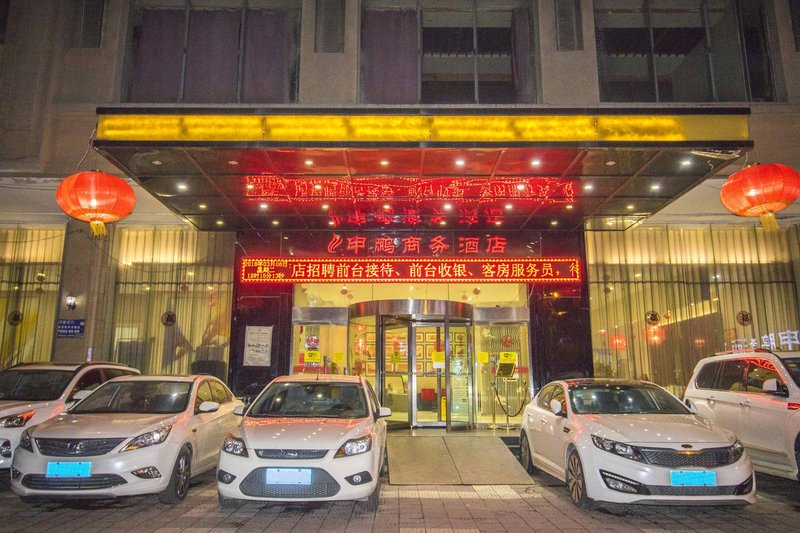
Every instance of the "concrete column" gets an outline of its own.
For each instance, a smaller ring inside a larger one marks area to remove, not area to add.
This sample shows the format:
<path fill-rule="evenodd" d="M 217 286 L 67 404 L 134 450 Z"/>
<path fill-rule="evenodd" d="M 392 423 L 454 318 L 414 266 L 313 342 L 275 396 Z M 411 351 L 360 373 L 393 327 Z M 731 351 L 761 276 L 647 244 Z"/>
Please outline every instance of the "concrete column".
<path fill-rule="evenodd" d="M 54 342 L 52 357 L 52 361 L 73 362 L 91 360 L 111 360 L 113 354 L 109 353 L 111 323 L 113 312 L 113 277 L 115 272 L 111 256 L 114 226 L 107 226 L 109 235 L 102 239 L 94 238 L 88 224 L 71 219 L 67 225 L 62 263 L 61 282 L 58 316 L 57 320 L 84 321 L 83 334 L 72 337 L 59 337 L 57 332 Z M 70 294 L 76 297 L 76 308 L 72 310 L 68 309 L 64 298 Z"/>

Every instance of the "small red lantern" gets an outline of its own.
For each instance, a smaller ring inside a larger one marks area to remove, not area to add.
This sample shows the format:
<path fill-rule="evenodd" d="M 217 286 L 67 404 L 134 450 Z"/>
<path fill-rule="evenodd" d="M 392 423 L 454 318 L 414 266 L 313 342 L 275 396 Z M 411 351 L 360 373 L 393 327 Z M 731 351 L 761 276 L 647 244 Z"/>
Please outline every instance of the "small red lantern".
<path fill-rule="evenodd" d="M 609 346 L 612 350 L 617 351 L 624 351 L 627 347 L 627 338 L 623 335 L 612 335 L 609 339 Z"/>
<path fill-rule="evenodd" d="M 735 173 L 731 174 L 723 185 L 720 194 L 721 200 L 726 209 L 739 216 L 759 216 L 764 229 L 772 230 L 779 229 L 774 213 L 780 211 L 795 201 L 800 194 L 800 175 L 790 167 L 780 164 L 755 164 Z"/>
<path fill-rule="evenodd" d="M 67 215 L 90 224 L 94 236 L 103 237 L 107 235 L 104 224 L 118 221 L 128 216 L 135 206 L 136 200 L 133 189 L 123 180 L 113 175 L 98 171 L 85 171 L 68 176 L 59 186 L 56 193 L 56 200 L 61 208 Z"/>

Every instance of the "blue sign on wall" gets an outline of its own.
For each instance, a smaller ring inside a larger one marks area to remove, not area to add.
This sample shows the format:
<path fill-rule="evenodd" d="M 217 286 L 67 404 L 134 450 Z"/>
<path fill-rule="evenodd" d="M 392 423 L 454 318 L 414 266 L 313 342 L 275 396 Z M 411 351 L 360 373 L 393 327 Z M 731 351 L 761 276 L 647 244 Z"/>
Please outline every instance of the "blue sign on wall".
<path fill-rule="evenodd" d="M 56 336 L 59 338 L 70 338 L 81 337 L 84 335 L 85 323 L 85 319 L 59 319 L 57 322 L 57 329 Z"/>

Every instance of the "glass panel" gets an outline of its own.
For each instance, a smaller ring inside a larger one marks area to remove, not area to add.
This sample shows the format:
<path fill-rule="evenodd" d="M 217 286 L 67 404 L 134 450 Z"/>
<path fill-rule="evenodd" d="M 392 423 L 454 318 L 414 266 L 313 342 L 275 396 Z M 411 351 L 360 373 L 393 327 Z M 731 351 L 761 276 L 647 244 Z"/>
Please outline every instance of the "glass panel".
<path fill-rule="evenodd" d="M 527 322 L 518 324 L 488 325 L 475 325 L 475 385 L 477 392 L 476 423 L 494 426 L 499 424 L 512 425 L 521 425 L 521 409 L 530 401 L 529 392 L 530 370 L 529 335 Z"/>
<path fill-rule="evenodd" d="M 728 102 L 747 101 L 744 65 L 740 43 L 738 36 L 738 25 L 735 11 L 731 0 L 707 0 L 707 15 L 709 36 L 712 45 L 710 55 L 714 81 L 718 100 Z"/>
<path fill-rule="evenodd" d="M 513 103 L 517 101 L 512 70 L 512 13 L 508 10 L 491 9 L 492 5 L 487 5 L 477 12 L 477 71 L 479 87 L 478 100 L 483 103 Z"/>
<path fill-rule="evenodd" d="M 409 356 L 409 333 L 410 327 L 406 324 L 385 327 L 383 340 L 384 346 L 384 405 L 392 410 L 392 415 L 388 418 L 388 422 L 409 422 Z"/>
<path fill-rule="evenodd" d="M 444 327 L 440 325 L 432 326 L 423 326 L 417 325 L 414 330 L 417 343 L 416 350 L 416 400 L 417 404 L 414 422 L 418 425 L 442 425 L 446 420 L 446 407 L 443 401 L 446 394 L 445 371 L 445 360 Z"/>
<path fill-rule="evenodd" d="M 469 425 L 472 421 L 472 366 L 470 328 L 460 325 L 449 325 L 450 344 L 450 355 L 449 359 L 450 387 L 451 399 L 449 403 L 449 425 Z"/>
<path fill-rule="evenodd" d="M 475 103 L 475 74 L 474 41 L 474 17 L 471 1 L 467 10 L 460 10 L 439 2 L 422 2 L 422 72 L 421 97 L 423 103 Z"/>
<path fill-rule="evenodd" d="M 349 347 L 346 366 L 347 370 L 345 373 L 352 375 L 358 375 L 363 376 L 378 390 L 375 386 L 376 369 L 375 360 L 376 348 L 375 339 L 376 331 L 375 316 L 368 316 L 352 319 L 349 329 L 349 339 L 348 343 Z"/>
<path fill-rule="evenodd" d="M 296 322 L 293 326 L 292 367 L 292 373 L 303 373 L 344 374 L 348 367 L 347 360 L 347 325 L 304 325 Z"/>

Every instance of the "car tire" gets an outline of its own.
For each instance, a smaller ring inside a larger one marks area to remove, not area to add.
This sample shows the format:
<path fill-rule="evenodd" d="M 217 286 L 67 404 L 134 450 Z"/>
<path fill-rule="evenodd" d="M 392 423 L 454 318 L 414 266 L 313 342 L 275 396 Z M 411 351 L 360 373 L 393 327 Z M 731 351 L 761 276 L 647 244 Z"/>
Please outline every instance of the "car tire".
<path fill-rule="evenodd" d="M 380 495 L 382 483 L 382 478 L 378 477 L 375 487 L 373 491 L 367 499 L 366 506 L 369 511 L 377 511 L 379 506 L 380 500 Z"/>
<path fill-rule="evenodd" d="M 585 475 L 581 460 L 576 449 L 572 449 L 568 454 L 565 478 L 570 499 L 575 506 L 582 509 L 590 509 L 594 507 L 595 503 L 592 499 L 588 497 L 586 489 Z"/>
<path fill-rule="evenodd" d="M 800 434 L 798 434 L 795 440 L 794 446 L 794 450 L 796 465 L 798 470 L 797 479 L 800 483 Z"/>
<path fill-rule="evenodd" d="M 218 493 L 218 499 L 220 507 L 224 509 L 234 508 L 239 503 L 236 499 L 223 496 L 222 494 Z"/>
<path fill-rule="evenodd" d="M 158 494 L 160 502 L 167 504 L 173 504 L 184 500 L 188 492 L 191 478 L 191 455 L 188 449 L 184 446 L 179 453 L 172 471 L 169 483 L 165 490 Z"/>
<path fill-rule="evenodd" d="M 383 454 L 383 460 L 378 474 L 380 478 L 381 477 L 385 475 L 387 471 L 388 467 L 388 459 L 385 448 Z"/>
<path fill-rule="evenodd" d="M 534 465 L 529 441 L 524 430 L 520 432 L 519 443 L 519 462 L 528 474 L 533 474 L 537 472 L 537 468 Z"/>

